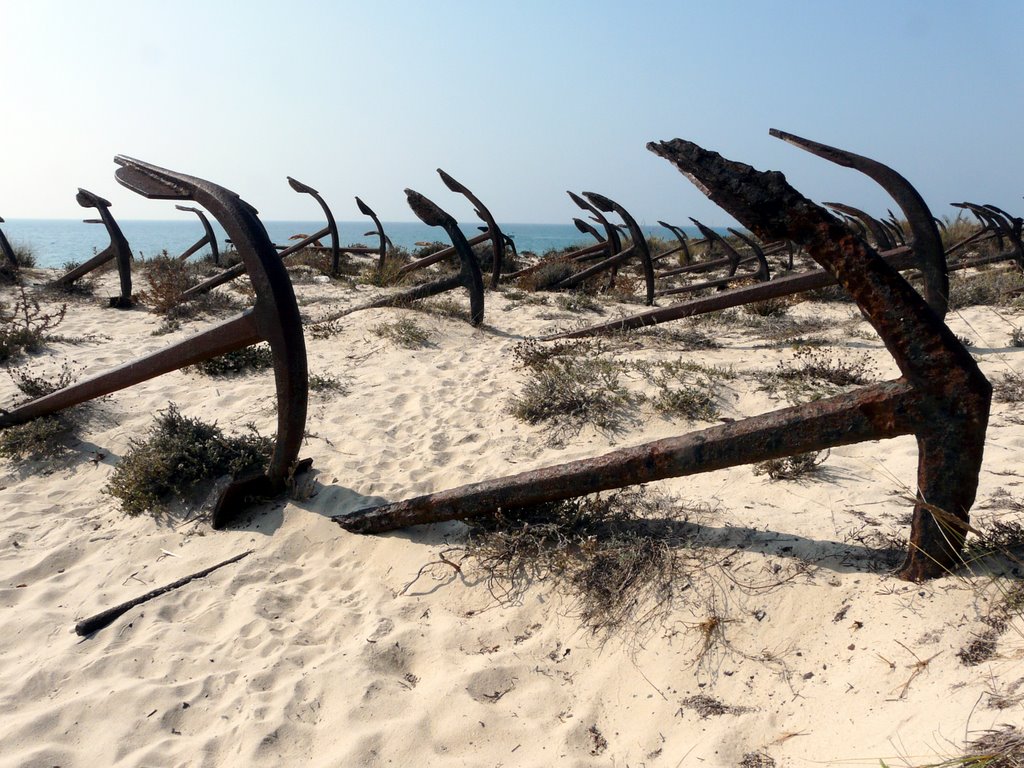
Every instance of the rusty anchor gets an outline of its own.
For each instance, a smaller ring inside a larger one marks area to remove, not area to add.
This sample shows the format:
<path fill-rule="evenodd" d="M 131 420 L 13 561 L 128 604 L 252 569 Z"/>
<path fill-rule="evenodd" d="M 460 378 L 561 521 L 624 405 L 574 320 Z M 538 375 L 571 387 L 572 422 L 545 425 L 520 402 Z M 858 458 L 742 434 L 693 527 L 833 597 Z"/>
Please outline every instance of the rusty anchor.
<path fill-rule="evenodd" d="M 944 318 L 948 301 L 948 276 L 940 237 L 935 221 L 923 199 L 908 181 L 894 170 L 872 159 L 772 129 L 770 134 L 834 163 L 860 171 L 874 180 L 894 198 L 906 217 L 913 237 L 913 248 L 902 246 L 881 252 L 884 260 L 897 270 L 919 269 L 924 279 L 924 298 L 939 316 Z M 560 338 L 578 338 L 643 327 L 772 298 L 786 296 L 834 284 L 839 280 L 827 271 L 792 274 L 766 283 L 724 291 L 716 296 L 699 299 L 645 312 L 615 321 L 546 337 L 545 341 Z M 952 264 L 949 269 L 962 269 L 973 264 Z"/>
<path fill-rule="evenodd" d="M 490 241 L 492 245 L 492 266 L 490 286 L 494 290 L 499 283 L 506 244 L 511 241 L 502 233 L 489 210 L 470 190 L 439 168 L 437 172 L 448 189 L 466 197 L 474 207 L 475 214 L 487 224 L 481 234 L 465 240 L 470 248 L 481 243 Z M 406 264 L 397 272 L 400 276 L 435 264 L 456 254 L 461 262 L 462 256 L 459 252 L 457 246 L 453 245 Z"/>
<path fill-rule="evenodd" d="M 307 245 L 311 242 L 317 241 L 329 233 L 331 242 L 330 248 L 332 261 L 332 275 L 337 276 L 340 268 L 339 233 L 336 222 L 330 209 L 326 202 L 317 190 L 289 176 L 287 178 L 288 183 L 293 190 L 301 194 L 308 194 L 315 199 L 320 206 L 326 218 L 327 225 L 315 234 L 307 238 L 303 238 L 301 242 Z M 288 253 L 297 252 L 289 248 Z"/>
<path fill-rule="evenodd" d="M 763 241 L 790 240 L 803 247 L 849 291 L 886 344 L 902 372 L 901 378 L 823 400 L 613 452 L 597 458 L 581 460 L 358 511 L 333 519 L 349 531 L 372 533 L 415 524 L 467 518 L 664 478 L 683 476 L 835 446 L 914 434 L 919 446 L 918 490 L 907 555 L 898 575 L 916 581 L 940 575 L 959 564 L 970 509 L 976 494 L 992 389 L 971 356 L 918 293 L 867 244 L 836 219 L 792 188 L 780 172 L 761 172 L 679 139 L 647 145 L 652 152 L 670 161 L 702 191 Z M 922 249 L 918 261 L 933 260 L 925 277 L 945 272 L 941 254 Z M 925 286 L 934 293 L 942 286 Z"/>
<path fill-rule="evenodd" d="M 607 239 L 611 244 L 611 256 L 558 282 L 552 287 L 556 289 L 570 289 L 579 285 L 591 277 L 604 271 L 611 271 L 609 287 L 613 287 L 615 274 L 618 267 L 634 256 L 639 256 L 644 275 L 646 291 L 645 303 L 650 306 L 654 303 L 655 292 L 653 264 L 648 244 L 640 226 L 623 206 L 607 197 L 593 192 L 583 192 L 586 201 L 569 191 L 573 200 L 584 209 L 595 211 L 597 220 L 606 228 Z M 622 249 L 617 227 L 606 219 L 602 214 L 615 212 L 623 221 L 629 233 L 631 243 L 628 248 Z"/>
<path fill-rule="evenodd" d="M 693 260 L 689 248 L 689 237 L 681 227 L 659 220 L 658 224 L 671 232 L 678 242 L 678 246 L 663 252 L 652 258 L 654 262 L 661 259 L 681 252 L 683 265 L 691 264 Z"/>
<path fill-rule="evenodd" d="M 295 473 L 306 469 L 310 462 L 298 460 L 307 411 L 308 383 L 305 344 L 299 311 L 288 276 L 254 208 L 229 190 L 199 178 L 168 170 L 120 154 L 113 160 L 120 166 L 115 175 L 118 183 L 149 199 L 191 200 L 209 210 L 236 245 L 257 296 L 254 306 L 240 315 L 168 347 L 19 406 L 0 414 L 0 428 L 12 426 L 64 409 L 202 361 L 264 341 L 268 342 L 273 353 L 278 412 L 276 440 L 269 465 L 264 474 L 236 478 L 223 492 L 213 512 L 213 526 L 219 529 L 241 509 L 259 499 L 280 494 Z"/>
<path fill-rule="evenodd" d="M 879 220 L 871 216 L 861 209 L 848 205 L 836 202 L 824 202 L 823 205 L 843 215 L 844 219 L 852 220 L 860 226 L 856 228 L 862 233 L 868 232 L 873 240 L 877 249 L 886 250 L 896 247 L 888 231 Z"/>
<path fill-rule="evenodd" d="M 86 220 L 86 223 L 102 223 L 106 228 L 110 241 L 109 245 L 91 259 L 52 281 L 51 285 L 66 289 L 73 285 L 76 280 L 103 265 L 112 259 L 116 259 L 120 283 L 120 296 L 109 298 L 109 306 L 115 308 L 129 308 L 133 306 L 131 268 L 132 256 L 129 244 L 116 221 L 109 210 L 111 203 L 95 194 L 80 188 L 75 198 L 81 207 L 96 208 L 100 216 L 100 220 Z"/>
<path fill-rule="evenodd" d="M 20 268 L 12 246 L 0 228 L 0 256 L 2 256 L 4 261 L 0 264 L 0 278 L 6 282 L 15 282 L 18 278 L 18 273 Z M 0 224 L 4 223 L 4 219 L 0 216 Z"/>
<path fill-rule="evenodd" d="M 323 323 L 357 312 L 369 309 L 406 306 L 412 302 L 440 294 L 459 287 L 465 287 L 470 297 L 470 324 L 477 327 L 484 319 L 484 288 L 482 272 L 469 240 L 465 237 L 454 218 L 426 197 L 410 189 L 406 189 L 407 202 L 413 211 L 425 224 L 444 228 L 452 242 L 451 250 L 458 254 L 461 270 L 454 276 L 440 278 L 400 293 L 390 295 L 346 310 L 318 322 Z"/>
<path fill-rule="evenodd" d="M 0 231 L 0 255 L 2 255 L 10 267 L 17 269 L 18 265 L 17 259 L 13 249 L 1 228 Z M 4 219 L 0 216 L 0 224 L 4 223 Z"/>
<path fill-rule="evenodd" d="M 659 290 L 654 294 L 659 297 L 694 292 L 710 288 L 722 290 L 731 283 L 741 280 L 753 280 L 764 283 L 770 279 L 770 269 L 763 249 L 754 241 L 732 228 L 727 229 L 730 233 L 736 236 L 752 249 L 753 255 L 746 258 L 724 238 L 695 219 L 691 219 L 704 236 L 707 242 L 718 243 L 726 254 L 724 262 L 728 267 L 727 275 L 702 282 Z M 739 265 L 753 261 L 757 263 L 757 268 L 750 272 L 737 273 Z M 658 276 L 663 278 L 669 274 L 680 274 L 676 269 Z M 707 267 L 707 261 L 703 266 Z"/>
<path fill-rule="evenodd" d="M 439 167 L 437 171 L 448 189 L 466 197 L 474 207 L 474 212 L 486 225 L 482 232 L 491 240 L 492 248 L 492 268 L 489 288 L 495 290 L 499 285 L 506 242 L 506 238 L 497 224 L 488 208 L 466 187 L 457 181 Z"/>
<path fill-rule="evenodd" d="M 213 264 L 219 266 L 220 262 L 220 256 L 215 233 L 208 219 L 203 211 L 198 208 L 180 205 L 175 205 L 176 210 L 194 213 L 199 218 L 204 230 L 204 235 L 176 258 L 180 261 L 184 261 L 197 252 L 205 246 L 209 245 Z"/>

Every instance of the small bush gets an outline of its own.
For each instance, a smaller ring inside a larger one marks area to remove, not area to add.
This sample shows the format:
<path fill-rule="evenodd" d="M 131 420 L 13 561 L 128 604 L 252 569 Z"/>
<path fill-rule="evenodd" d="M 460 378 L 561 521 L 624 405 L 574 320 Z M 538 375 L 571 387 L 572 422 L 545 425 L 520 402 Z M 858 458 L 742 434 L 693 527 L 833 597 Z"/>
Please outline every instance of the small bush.
<path fill-rule="evenodd" d="M 66 314 L 67 305 L 63 304 L 55 310 L 43 310 L 38 300 L 28 295 L 23 286 L 18 286 L 19 294 L 14 305 L 10 310 L 0 304 L 0 364 L 23 352 L 36 352 L 40 350 L 50 331 L 60 325 Z"/>
<path fill-rule="evenodd" d="M 995 375 L 991 380 L 993 388 L 993 396 L 996 401 L 1003 402 L 1014 403 L 1024 401 L 1024 374 L 1013 371 Z"/>
<path fill-rule="evenodd" d="M 864 385 L 873 381 L 873 370 L 866 358 L 846 359 L 829 358 L 823 350 L 810 346 L 801 346 L 796 349 L 793 364 L 780 363 L 777 369 L 762 381 L 761 389 L 771 391 L 779 390 L 793 402 L 819 399 L 834 395 L 848 387 Z"/>
<path fill-rule="evenodd" d="M 203 374 L 211 377 L 240 375 L 244 373 L 262 371 L 273 367 L 274 363 L 272 349 L 266 343 L 261 343 L 215 357 L 192 366 Z"/>
<path fill-rule="evenodd" d="M 776 459 L 772 459 L 755 464 L 752 471 L 756 475 L 767 474 L 771 480 L 797 480 L 815 471 L 828 459 L 829 451 L 819 452 L 814 451 Z"/>
<path fill-rule="evenodd" d="M 562 309 L 569 312 L 592 312 L 598 314 L 604 314 L 605 310 L 595 298 L 587 294 L 580 292 L 574 292 L 559 296 L 556 300 L 557 305 Z"/>
<path fill-rule="evenodd" d="M 531 292 L 549 290 L 558 283 L 573 275 L 575 271 L 570 264 L 563 262 L 555 262 L 541 266 L 535 270 L 519 278 L 516 283 L 520 289 Z"/>
<path fill-rule="evenodd" d="M 1010 341 L 1011 346 L 1017 348 L 1024 347 L 1024 329 L 1018 328 L 1014 328 L 1011 334 Z"/>
<path fill-rule="evenodd" d="M 976 305 L 1000 305 L 1009 303 L 1011 292 L 1024 288 L 1024 276 L 1016 270 L 990 269 L 971 274 L 955 273 L 950 275 L 949 284 L 949 309 L 953 310 Z"/>
<path fill-rule="evenodd" d="M 152 306 L 154 312 L 166 315 L 181 304 L 181 297 L 184 292 L 198 283 L 194 269 L 188 264 L 168 255 L 167 250 L 163 253 L 144 262 L 145 268 L 144 275 L 149 288 L 139 294 L 139 299 Z"/>
<path fill-rule="evenodd" d="M 41 397 L 69 386 L 75 380 L 75 374 L 68 363 L 64 363 L 61 369 L 55 378 L 35 374 L 26 367 L 9 370 L 9 375 L 19 390 L 31 399 Z"/>
<path fill-rule="evenodd" d="M 531 424 L 545 423 L 557 431 L 572 434 L 579 432 L 585 424 L 591 424 L 604 433 L 620 432 L 636 399 L 623 385 L 620 378 L 621 366 L 595 355 L 594 348 L 586 344 L 563 344 L 545 349 L 535 342 L 526 342 L 514 352 L 519 367 L 528 369 L 532 375 L 525 384 L 521 393 L 510 400 L 510 411 L 516 418 Z"/>
<path fill-rule="evenodd" d="M 688 581 L 684 572 L 690 541 L 681 534 L 686 512 L 670 500 L 649 495 L 641 488 L 536 505 L 477 520 L 470 531 L 465 551 L 485 577 L 492 594 L 503 602 L 518 600 L 533 582 L 549 582 L 575 599 L 581 619 L 592 629 L 610 631 L 628 624 L 634 629 L 648 627 L 669 613 Z"/>
<path fill-rule="evenodd" d="M 310 374 L 308 384 L 310 390 L 316 392 L 336 392 L 344 396 L 350 393 L 351 389 L 351 380 L 349 377 L 341 378 L 329 375 L 314 374 Z"/>
<path fill-rule="evenodd" d="M 55 458 L 68 451 L 68 443 L 73 434 L 75 423 L 71 413 L 65 411 L 58 414 L 43 416 L 23 424 L 15 425 L 0 430 L 0 456 L 17 461 L 32 460 L 46 460 Z"/>
<path fill-rule="evenodd" d="M 34 249 L 30 245 L 19 243 L 13 243 L 12 248 L 18 268 L 34 268 L 37 264 L 37 258 Z"/>
<path fill-rule="evenodd" d="M 378 336 L 392 341 L 403 347 L 412 349 L 429 345 L 433 334 L 429 331 L 421 327 L 412 320 L 407 318 L 402 318 L 392 323 L 382 323 L 372 327 L 371 331 Z"/>
<path fill-rule="evenodd" d="M 183 416 L 172 403 L 159 415 L 145 440 L 134 440 L 114 470 L 104 492 L 120 500 L 122 509 L 131 516 L 159 510 L 173 497 L 185 500 L 197 484 L 225 475 L 234 475 L 262 470 L 268 465 L 273 442 L 252 430 L 250 435 L 227 437 L 218 426 Z"/>
<path fill-rule="evenodd" d="M 672 361 L 663 361 L 653 365 L 639 367 L 644 376 L 657 387 L 657 393 L 653 400 L 654 407 L 664 415 L 681 417 L 692 420 L 710 421 L 719 414 L 716 383 L 719 379 L 736 377 L 732 371 L 719 368 L 713 368 L 682 360 Z"/>
<path fill-rule="evenodd" d="M 748 303 L 740 307 L 745 313 L 762 317 L 781 317 L 787 313 L 790 305 L 789 300 L 785 297 L 777 297 Z"/>

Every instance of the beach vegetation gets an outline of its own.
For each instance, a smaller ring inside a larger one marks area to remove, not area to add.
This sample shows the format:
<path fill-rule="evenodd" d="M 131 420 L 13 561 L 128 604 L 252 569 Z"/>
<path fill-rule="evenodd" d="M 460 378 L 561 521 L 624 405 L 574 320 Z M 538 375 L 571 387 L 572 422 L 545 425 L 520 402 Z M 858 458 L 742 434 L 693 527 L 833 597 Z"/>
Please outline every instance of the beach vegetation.
<path fill-rule="evenodd" d="M 623 366 L 600 355 L 600 346 L 588 343 L 558 344 L 546 348 L 534 341 L 527 341 L 517 346 L 514 352 L 517 367 L 526 372 L 528 377 L 520 393 L 512 397 L 509 407 L 512 415 L 528 424 L 543 424 L 563 435 L 575 434 L 588 424 L 607 434 L 620 433 L 639 399 L 622 384 Z"/>
<path fill-rule="evenodd" d="M 994 399 L 999 402 L 1014 403 L 1024 401 L 1024 375 L 1015 371 L 1008 371 L 994 375 L 991 379 Z"/>
<path fill-rule="evenodd" d="M 1013 303 L 1014 298 L 1024 291 L 1024 276 L 1016 269 L 1001 269 L 994 268 L 975 271 L 970 274 L 964 272 L 952 273 L 949 277 L 949 309 L 954 310 L 977 305 L 992 306 L 1007 305 Z"/>
<path fill-rule="evenodd" d="M 792 362 L 780 362 L 775 370 L 763 376 L 760 386 L 761 390 L 782 395 L 794 404 L 830 397 L 851 387 L 865 385 L 874 381 L 874 370 L 867 358 L 858 356 L 832 357 L 819 347 L 803 345 L 796 347 Z"/>
<path fill-rule="evenodd" d="M 188 501 L 196 486 L 223 476 L 262 471 L 268 465 L 273 446 L 272 439 L 260 435 L 250 424 L 248 434 L 228 436 L 216 425 L 182 415 L 173 403 L 160 413 L 144 439 L 133 439 L 123 457 L 112 473 L 104 492 L 119 500 L 122 508 L 129 515 L 162 511 L 173 498 Z"/>
<path fill-rule="evenodd" d="M 571 265 L 565 262 L 551 262 L 539 267 L 517 279 L 516 286 L 522 290 L 532 292 L 550 290 L 558 283 L 573 275 L 575 271 Z"/>
<path fill-rule="evenodd" d="M 22 353 L 34 353 L 40 351 L 54 329 L 62 323 L 65 317 L 67 305 L 63 304 L 55 308 L 43 308 L 38 299 L 29 295 L 23 286 L 19 286 L 13 306 L 0 305 L 0 363 L 4 363 Z"/>
<path fill-rule="evenodd" d="M 421 326 L 411 319 L 407 318 L 402 318 L 390 323 L 381 323 L 372 327 L 371 331 L 378 336 L 391 341 L 403 347 L 411 349 L 427 346 L 431 344 L 431 340 L 434 334 Z"/>
<path fill-rule="evenodd" d="M 557 297 L 556 302 L 559 307 L 566 311 L 575 313 L 582 312 L 592 312 L 600 315 L 605 313 L 604 307 L 592 296 L 586 293 L 578 291 L 574 291 Z"/>
<path fill-rule="evenodd" d="M 816 471 L 829 458 L 830 450 L 823 451 L 812 451 L 775 459 L 770 459 L 753 465 L 753 474 L 758 475 L 766 475 L 772 480 L 798 480 Z"/>
<path fill-rule="evenodd" d="M 473 521 L 464 547 L 470 564 L 482 574 L 492 595 L 503 604 L 518 602 L 529 587 L 535 583 L 548 584 L 570 599 L 584 625 L 595 631 L 610 632 L 627 627 L 633 631 L 652 628 L 671 611 L 687 587 L 689 563 L 701 554 L 690 546 L 693 528 L 686 522 L 691 511 L 674 500 L 639 487 L 505 511 Z"/>
<path fill-rule="evenodd" d="M 199 282 L 194 268 L 189 264 L 169 255 L 166 250 L 160 254 L 144 261 L 144 276 L 149 288 L 138 295 L 140 300 L 150 305 L 155 313 L 167 315 L 180 306 L 183 293 Z"/>
<path fill-rule="evenodd" d="M 710 421 L 719 414 L 718 397 L 719 382 L 724 379 L 732 379 L 737 377 L 731 369 L 707 366 L 679 359 L 674 361 L 661 361 L 651 364 L 634 364 L 635 368 L 657 389 L 652 401 L 656 410 L 663 415 L 694 420 Z"/>
<path fill-rule="evenodd" d="M 308 385 L 310 391 L 317 392 L 334 392 L 344 396 L 349 394 L 351 390 L 351 377 L 347 376 L 335 376 L 328 374 L 318 374 L 314 373 L 309 375 Z"/>
<path fill-rule="evenodd" d="M 790 305 L 789 297 L 776 297 L 748 303 L 742 306 L 742 310 L 749 315 L 753 315 L 761 317 L 780 317 L 786 314 Z"/>
<path fill-rule="evenodd" d="M 37 257 L 34 248 L 30 245 L 22 243 L 12 243 L 11 245 L 18 268 L 33 268 L 37 266 Z"/>
<path fill-rule="evenodd" d="M 241 349 L 232 351 L 203 361 L 191 367 L 205 375 L 213 377 L 220 377 L 233 376 L 270 369 L 274 364 L 273 352 L 267 343 L 259 343 Z"/>
<path fill-rule="evenodd" d="M 40 417 L 25 423 L 7 427 L 0 431 L 0 457 L 18 461 L 39 460 L 50 460 L 60 456 L 69 450 L 76 424 L 72 411 L 62 411 L 58 413 Z"/>

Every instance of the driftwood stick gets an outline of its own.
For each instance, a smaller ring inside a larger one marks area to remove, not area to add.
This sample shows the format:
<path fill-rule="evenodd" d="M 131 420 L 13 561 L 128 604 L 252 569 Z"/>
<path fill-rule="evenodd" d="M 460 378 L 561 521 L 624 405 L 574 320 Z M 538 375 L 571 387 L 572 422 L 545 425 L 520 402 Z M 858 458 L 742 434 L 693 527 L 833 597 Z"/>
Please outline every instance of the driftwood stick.
<path fill-rule="evenodd" d="M 238 561 L 252 554 L 253 550 L 248 550 L 240 554 L 169 584 L 94 615 L 77 623 L 75 627 L 76 633 L 81 636 L 86 636 L 106 627 L 134 607 L 187 584 L 192 581 L 206 576 L 218 569 Z"/>

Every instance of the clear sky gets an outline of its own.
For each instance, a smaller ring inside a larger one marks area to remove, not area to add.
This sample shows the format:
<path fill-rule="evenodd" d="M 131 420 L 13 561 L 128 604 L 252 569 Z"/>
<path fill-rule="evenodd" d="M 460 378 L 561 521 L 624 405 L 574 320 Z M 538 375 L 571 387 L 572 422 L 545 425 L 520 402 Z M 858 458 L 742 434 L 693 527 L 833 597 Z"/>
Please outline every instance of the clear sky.
<path fill-rule="evenodd" d="M 685 223 L 689 215 L 719 226 L 732 222 L 669 165 L 644 149 L 647 141 L 683 137 L 762 169 L 777 169 L 811 199 L 842 201 L 880 215 L 895 204 L 872 182 L 767 136 L 776 127 L 872 157 L 897 169 L 915 184 L 938 216 L 953 213 L 947 203 L 967 199 L 1024 214 L 1024 53 L 1024 4 L 1020 0 L 808 2 L 533 0 L 459 2 L 455 0 L 270 1 L 186 0 L 0 0 L 0 217 L 79 218 L 89 214 L 73 200 L 79 186 L 110 199 L 119 218 L 182 218 L 169 201 L 145 201 L 114 182 L 112 157 L 120 152 L 223 184 L 257 207 L 265 219 L 317 220 L 320 208 L 285 184 L 288 174 L 320 190 L 340 220 L 360 218 L 352 197 L 359 195 L 385 220 L 413 220 L 402 190 L 412 186 L 465 222 L 475 219 L 467 202 L 444 189 L 434 170 L 442 167 L 477 193 L 500 221 L 568 223 L 578 212 L 564 191 L 594 190 L 617 200 L 643 222 Z"/>

